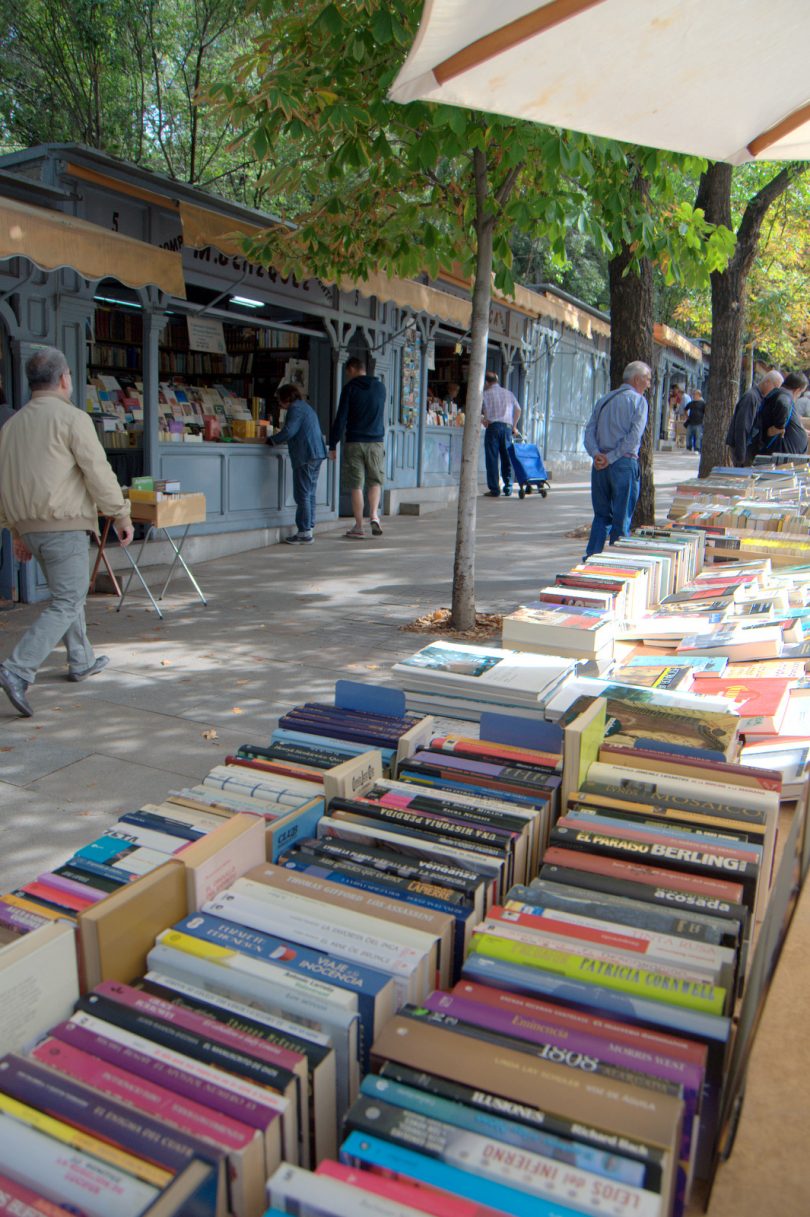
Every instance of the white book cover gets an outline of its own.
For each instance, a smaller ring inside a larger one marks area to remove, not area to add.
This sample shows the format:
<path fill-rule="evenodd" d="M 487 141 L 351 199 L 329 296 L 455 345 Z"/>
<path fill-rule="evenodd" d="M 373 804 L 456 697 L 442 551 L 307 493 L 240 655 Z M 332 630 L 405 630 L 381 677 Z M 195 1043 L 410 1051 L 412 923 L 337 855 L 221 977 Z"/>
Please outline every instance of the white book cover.
<path fill-rule="evenodd" d="M 174 835 L 127 822 L 118 821 L 110 827 L 106 829 L 103 835 L 124 841 L 136 846 L 161 852 L 164 856 L 168 854 L 172 855 L 178 852 L 189 843 L 186 839 Z"/>
<path fill-rule="evenodd" d="M 331 924 L 331 910 L 319 918 L 311 917 L 292 911 L 287 916 L 245 895 L 229 891 L 204 904 L 201 911 L 302 946 L 322 951 L 338 959 L 362 965 L 392 977 L 396 987 L 398 1005 L 422 999 L 426 994 L 420 990 L 421 956 L 407 948 L 400 950 L 394 945 L 389 946 L 383 938 L 372 939 L 370 935 L 359 935 Z"/>
<path fill-rule="evenodd" d="M 356 950 L 364 942 L 367 953 L 382 958 L 388 948 L 389 966 L 383 967 L 368 960 L 368 966 L 377 967 L 395 976 L 406 976 L 410 1000 L 422 1000 L 431 985 L 434 976 L 438 949 L 436 936 L 409 926 L 386 922 L 382 934 L 380 921 L 367 914 L 306 896 L 303 892 L 316 881 L 313 877 L 291 871 L 283 873 L 292 882 L 300 884 L 302 895 L 246 878 L 237 879 L 230 890 L 253 899 L 275 913 L 277 933 L 298 933 L 310 935 L 313 941 L 300 944 L 316 946 L 324 941 L 325 921 L 329 923 L 330 942 L 343 942 L 347 951 L 353 943 Z M 399 957 L 395 970 L 393 960 Z"/>
<path fill-rule="evenodd" d="M 73 925 L 63 920 L 38 927 L 0 949 L 0 1044 L 3 1052 L 17 1052 L 47 1031 L 56 1023 L 68 1018 L 79 995 L 75 931 Z"/>
<path fill-rule="evenodd" d="M 159 1195 L 159 1189 L 86 1153 L 62 1143 L 40 1131 L 5 1114 L 0 1112 L 0 1170 L 57 1205 L 71 1205 L 74 1211 L 90 1217 L 139 1217 Z"/>
<path fill-rule="evenodd" d="M 388 1217 L 422 1217 L 423 1211 L 366 1191 L 334 1178 L 309 1172 L 285 1163 L 278 1168 L 267 1184 L 267 1197 L 273 1211 L 298 1213 L 300 1217 Z"/>
<path fill-rule="evenodd" d="M 394 665 L 394 670 L 408 687 L 433 688 L 447 684 L 462 689 L 478 686 L 490 690 L 505 690 L 534 699 L 551 683 L 555 683 L 575 667 L 575 662 L 556 656 L 511 651 L 492 647 L 481 647 L 437 641 Z"/>
<path fill-rule="evenodd" d="M 524 912 L 534 916 L 533 909 L 540 906 L 542 919 L 590 929 L 614 932 L 646 945 L 643 949 L 643 958 L 656 958 L 662 961 L 683 962 L 692 967 L 711 973 L 718 973 L 725 968 L 734 968 L 737 954 L 730 948 L 663 933 L 643 927 L 623 926 L 605 922 L 596 917 L 589 917 L 555 909 L 543 910 L 538 895 L 538 906 L 515 900 L 508 900 L 504 906 L 506 914 L 519 914 Z M 578 941 L 569 937 L 568 942 Z"/>
<path fill-rule="evenodd" d="M 662 772 L 600 761 L 596 761 L 588 769 L 587 781 L 613 786 L 624 784 L 653 788 L 657 792 L 674 796 L 681 795 L 691 798 L 698 798 L 724 806 L 736 808 L 758 809 L 767 814 L 774 814 L 778 812 L 779 801 L 778 792 L 733 785 L 721 772 L 714 777 L 708 772 L 702 772 L 700 777 Z"/>
<path fill-rule="evenodd" d="M 282 983 L 269 985 L 248 972 L 225 968 L 209 959 L 193 955 L 158 942 L 147 956 L 148 969 L 182 980 L 215 995 L 223 995 L 273 1015 L 284 1017 L 300 1027 L 325 1035 L 335 1052 L 336 1076 L 336 1111 L 339 1118 L 356 1095 L 359 1085 L 359 1014 L 347 1014 L 338 1008 L 330 1009 L 325 1003 L 315 1009 L 312 1002 Z"/>
<path fill-rule="evenodd" d="M 418 837 L 409 837 L 359 823 L 335 820 L 330 817 L 322 817 L 317 824 L 317 837 L 334 837 L 339 839 L 390 848 L 397 853 L 441 861 L 446 860 L 455 865 L 461 865 L 474 874 L 481 875 L 500 887 L 504 868 L 504 861 L 492 855 L 466 850 L 462 847 L 451 846 Z"/>

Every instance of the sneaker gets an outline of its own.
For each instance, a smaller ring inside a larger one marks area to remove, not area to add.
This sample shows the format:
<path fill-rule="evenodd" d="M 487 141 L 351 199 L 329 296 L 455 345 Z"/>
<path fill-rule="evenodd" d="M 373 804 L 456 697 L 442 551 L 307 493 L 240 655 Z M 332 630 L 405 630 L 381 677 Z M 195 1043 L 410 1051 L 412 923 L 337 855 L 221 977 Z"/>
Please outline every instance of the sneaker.
<path fill-rule="evenodd" d="M 510 485 L 508 486 L 504 486 L 503 493 L 505 497 L 510 497 L 512 494 L 512 486 Z"/>
<path fill-rule="evenodd" d="M 82 670 L 69 672 L 67 678 L 70 682 L 80 682 L 104 669 L 109 663 L 109 656 L 98 656 L 93 664 L 89 667 Z"/>
<path fill-rule="evenodd" d="M 302 533 L 298 533 L 289 536 L 283 539 L 283 543 L 288 544 L 306 544 L 314 542 L 314 537 L 312 534 Z"/>
<path fill-rule="evenodd" d="M 33 710 L 26 697 L 28 683 L 5 667 L 0 665 L 0 687 L 6 694 L 9 700 L 19 714 L 25 717 L 33 716 Z"/>
<path fill-rule="evenodd" d="M 378 519 L 375 518 L 370 520 L 370 526 L 372 535 L 377 536 L 381 536 L 383 532 L 381 525 Z"/>

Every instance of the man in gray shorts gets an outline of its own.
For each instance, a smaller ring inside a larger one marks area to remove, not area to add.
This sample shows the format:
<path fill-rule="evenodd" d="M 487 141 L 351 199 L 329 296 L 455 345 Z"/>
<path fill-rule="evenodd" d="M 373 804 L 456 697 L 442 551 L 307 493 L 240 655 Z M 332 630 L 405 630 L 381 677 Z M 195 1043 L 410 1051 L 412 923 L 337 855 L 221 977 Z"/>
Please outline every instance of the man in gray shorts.
<path fill-rule="evenodd" d="M 378 378 L 367 375 L 364 363 L 354 356 L 344 365 L 347 379 L 342 390 L 336 416 L 330 432 L 328 458 L 335 461 L 337 446 L 345 436 L 344 468 L 351 499 L 355 524 L 345 535 L 351 539 L 364 539 L 368 535 L 364 530 L 364 489 L 368 498 L 371 535 L 382 535 L 379 511 L 385 464 L 385 386 Z"/>

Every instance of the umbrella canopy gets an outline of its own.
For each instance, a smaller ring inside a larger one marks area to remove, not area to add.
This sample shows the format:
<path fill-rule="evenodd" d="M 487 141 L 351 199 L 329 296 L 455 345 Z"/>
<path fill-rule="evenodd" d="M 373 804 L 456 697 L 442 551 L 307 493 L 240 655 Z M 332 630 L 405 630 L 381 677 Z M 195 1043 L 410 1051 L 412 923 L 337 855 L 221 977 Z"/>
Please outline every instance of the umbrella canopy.
<path fill-rule="evenodd" d="M 427 0 L 415 43 L 390 92 L 393 100 L 404 103 L 418 98 L 497 113 L 618 140 L 737 163 L 752 159 L 810 160 L 810 81 L 806 62 L 810 46 L 810 0 L 547 0 L 541 3 L 516 0 Z"/>

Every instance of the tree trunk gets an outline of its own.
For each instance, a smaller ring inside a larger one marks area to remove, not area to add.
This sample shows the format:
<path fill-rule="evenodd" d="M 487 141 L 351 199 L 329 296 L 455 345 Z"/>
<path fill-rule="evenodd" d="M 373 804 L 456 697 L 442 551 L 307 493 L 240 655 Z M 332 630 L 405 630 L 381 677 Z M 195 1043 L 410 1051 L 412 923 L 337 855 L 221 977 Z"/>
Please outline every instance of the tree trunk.
<path fill-rule="evenodd" d="M 639 269 L 624 273 L 633 258 L 633 252 L 623 244 L 618 253 L 609 263 L 610 311 L 611 323 L 610 374 L 611 389 L 621 386 L 623 371 L 630 362 L 641 360 L 653 368 L 653 281 L 652 266 L 649 258 L 642 258 Z M 644 432 L 640 449 L 641 491 L 632 522 L 634 527 L 653 524 L 655 520 L 655 508 L 653 466 L 653 418 L 651 412 Z M 641 179 L 639 188 L 646 190 L 646 183 Z"/>
<path fill-rule="evenodd" d="M 762 224 L 769 208 L 806 168 L 798 164 L 784 168 L 749 201 L 738 229 L 735 253 L 724 271 L 711 273 L 712 320 L 711 343 L 711 361 L 707 395 L 708 408 L 706 412 L 699 476 L 707 477 L 714 465 L 725 465 L 727 459 L 725 438 L 734 407 L 740 395 L 741 366 L 745 331 L 746 290 L 749 275 L 758 250 Z M 731 197 L 733 166 L 723 163 L 711 164 L 701 178 L 696 205 L 703 208 L 707 222 L 731 227 Z"/>
<path fill-rule="evenodd" d="M 480 149 L 473 152 L 476 188 L 476 227 L 477 243 L 475 279 L 472 304 L 471 351 L 462 446 L 452 598 L 452 627 L 463 632 L 474 627 L 476 616 L 475 593 L 475 543 L 483 384 L 486 364 L 493 256 L 493 217 L 488 208 L 486 157 Z"/>

